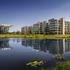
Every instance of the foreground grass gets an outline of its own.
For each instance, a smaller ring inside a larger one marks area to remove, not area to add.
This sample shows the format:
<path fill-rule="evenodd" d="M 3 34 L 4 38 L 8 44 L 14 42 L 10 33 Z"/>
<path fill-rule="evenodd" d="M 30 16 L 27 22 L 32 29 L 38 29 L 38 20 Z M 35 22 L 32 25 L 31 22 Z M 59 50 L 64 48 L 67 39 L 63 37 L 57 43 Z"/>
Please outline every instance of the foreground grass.
<path fill-rule="evenodd" d="M 31 35 L 33 34 L 28 35 L 16 34 L 0 34 L 0 38 L 25 38 L 38 39 L 61 39 L 66 38 L 70 38 L 70 35 L 47 35 L 39 34 Z"/>
<path fill-rule="evenodd" d="M 70 70 L 70 61 L 66 61 L 66 62 L 55 65 L 57 66 L 53 69 L 56 70 Z"/>

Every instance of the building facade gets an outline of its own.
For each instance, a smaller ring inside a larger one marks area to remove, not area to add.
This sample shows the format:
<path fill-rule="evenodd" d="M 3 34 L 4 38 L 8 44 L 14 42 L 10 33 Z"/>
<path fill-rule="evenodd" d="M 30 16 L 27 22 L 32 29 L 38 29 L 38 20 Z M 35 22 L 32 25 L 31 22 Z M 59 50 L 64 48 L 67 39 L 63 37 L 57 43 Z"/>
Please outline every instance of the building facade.
<path fill-rule="evenodd" d="M 58 19 L 60 20 L 55 19 L 51 19 L 48 21 L 49 29 L 49 34 L 64 34 L 62 35 L 66 34 L 70 34 L 70 21 L 66 21 L 62 18 Z"/>
<path fill-rule="evenodd" d="M 8 33 L 9 32 L 9 28 L 13 25 L 1 24 L 0 25 L 0 34 Z"/>
<path fill-rule="evenodd" d="M 33 34 L 39 34 L 40 24 L 39 26 L 40 22 L 35 23 L 37 24 L 33 24 L 32 31 Z"/>
<path fill-rule="evenodd" d="M 69 21 L 65 21 L 65 34 L 70 34 L 70 22 Z"/>
<path fill-rule="evenodd" d="M 49 20 L 48 20 L 49 32 L 49 34 L 58 34 L 59 25 L 58 24 L 58 20 L 53 18 Z"/>
<path fill-rule="evenodd" d="M 46 21 L 41 22 L 37 22 L 35 25 L 34 23 L 32 27 L 27 27 L 27 26 L 22 28 L 21 31 L 23 33 L 28 34 L 32 33 L 33 34 L 61 34 L 65 35 L 66 34 L 70 34 L 70 21 L 67 21 L 62 18 L 58 19 L 57 19 L 51 18 L 53 19 L 49 19 L 47 23 Z"/>
<path fill-rule="evenodd" d="M 36 34 L 46 34 L 46 32 L 47 22 L 45 21 L 41 22 L 39 22 L 35 24 L 33 24 L 33 32 L 31 33 Z"/>
<path fill-rule="evenodd" d="M 32 26 L 27 26 L 29 27 L 26 26 L 21 28 L 21 33 L 24 34 L 32 34 Z"/>

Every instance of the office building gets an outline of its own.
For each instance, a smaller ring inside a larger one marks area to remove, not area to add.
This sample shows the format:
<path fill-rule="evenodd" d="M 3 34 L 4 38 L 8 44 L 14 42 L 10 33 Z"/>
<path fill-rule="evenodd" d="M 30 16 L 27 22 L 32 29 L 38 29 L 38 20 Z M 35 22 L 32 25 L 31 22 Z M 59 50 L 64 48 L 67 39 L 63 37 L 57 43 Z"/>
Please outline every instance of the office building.
<path fill-rule="evenodd" d="M 9 28 L 13 25 L 1 24 L 0 25 L 0 34 L 7 33 L 9 32 Z"/>
<path fill-rule="evenodd" d="M 32 26 L 26 26 L 21 28 L 21 33 L 24 34 L 32 34 Z"/>
<path fill-rule="evenodd" d="M 39 22 L 36 23 L 32 25 L 34 26 L 28 27 L 30 26 L 22 27 L 21 32 L 25 34 L 32 34 L 30 33 L 35 34 L 61 34 L 65 35 L 66 34 L 70 34 L 70 21 L 63 20 L 65 19 L 63 18 L 57 19 L 51 18 L 53 19 L 49 19 L 47 23 L 47 21 Z"/>

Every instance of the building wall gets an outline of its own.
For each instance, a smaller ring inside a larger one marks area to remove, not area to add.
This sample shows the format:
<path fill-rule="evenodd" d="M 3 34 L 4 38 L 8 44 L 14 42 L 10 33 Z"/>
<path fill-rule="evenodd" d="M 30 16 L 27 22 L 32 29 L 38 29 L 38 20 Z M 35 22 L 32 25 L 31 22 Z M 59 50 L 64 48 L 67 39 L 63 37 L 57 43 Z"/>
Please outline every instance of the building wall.
<path fill-rule="evenodd" d="M 37 24 L 33 24 L 33 26 L 29 27 L 24 27 L 21 29 L 22 33 L 29 34 L 29 33 L 36 34 L 64 34 L 62 35 L 66 34 L 70 34 L 70 21 L 66 21 L 62 18 L 58 19 L 51 18 L 53 19 L 49 19 L 48 22 L 48 24 L 46 21 L 40 22 L 35 23 Z"/>
<path fill-rule="evenodd" d="M 65 21 L 65 34 L 70 34 L 70 22 L 69 21 Z"/>
<path fill-rule="evenodd" d="M 27 34 L 32 34 L 32 26 L 28 26 L 27 30 Z"/>
<path fill-rule="evenodd" d="M 46 32 L 45 28 L 47 27 L 47 22 L 45 21 L 41 22 L 39 22 L 35 24 L 33 24 L 33 34 L 45 34 Z"/>
<path fill-rule="evenodd" d="M 40 27 L 40 23 L 42 22 L 38 22 L 35 24 L 33 24 L 33 28 L 32 31 L 33 29 L 32 33 L 35 34 L 39 34 L 41 29 Z"/>
<path fill-rule="evenodd" d="M 27 34 L 27 26 L 23 27 L 22 26 L 21 33 L 23 34 Z"/>
<path fill-rule="evenodd" d="M 58 20 L 59 26 L 59 34 L 64 34 L 63 29 L 64 29 L 63 24 L 63 18 L 61 18 Z"/>
<path fill-rule="evenodd" d="M 21 33 L 24 34 L 31 34 L 32 32 L 32 27 L 30 26 L 28 27 L 26 26 L 21 28 Z"/>
<path fill-rule="evenodd" d="M 53 18 L 53 19 L 48 20 L 49 28 L 49 33 L 52 34 L 58 34 L 59 24 L 58 25 L 58 20 Z"/>
<path fill-rule="evenodd" d="M 42 32 L 43 34 L 47 34 L 49 30 L 48 29 L 48 23 L 45 21 L 43 21 L 42 24 Z"/>
<path fill-rule="evenodd" d="M 0 33 L 8 33 L 9 29 L 9 26 L 0 26 Z"/>
<path fill-rule="evenodd" d="M 68 21 L 66 21 L 62 18 L 58 19 L 60 20 L 54 19 L 50 19 L 48 22 L 49 26 L 49 30 L 50 34 L 64 34 L 62 35 L 70 33 L 70 22 Z"/>

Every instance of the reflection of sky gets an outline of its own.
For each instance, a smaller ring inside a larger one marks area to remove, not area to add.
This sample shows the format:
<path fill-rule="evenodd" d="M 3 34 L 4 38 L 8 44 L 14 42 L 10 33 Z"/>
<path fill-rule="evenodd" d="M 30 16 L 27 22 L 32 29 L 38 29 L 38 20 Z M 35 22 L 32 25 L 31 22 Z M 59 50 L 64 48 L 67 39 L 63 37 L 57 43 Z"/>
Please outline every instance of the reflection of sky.
<path fill-rule="evenodd" d="M 50 40 L 46 40 L 42 39 L 44 40 L 40 40 L 36 39 L 38 40 L 26 39 L 21 39 L 13 38 L 15 39 L 10 38 L 12 39 L 1 39 L 0 42 L 0 47 L 2 50 L 9 50 L 10 48 L 14 50 L 17 49 L 16 51 L 23 50 L 24 47 L 25 50 L 23 51 L 27 50 L 25 51 L 30 51 L 31 50 L 32 51 L 41 52 L 55 54 L 62 54 L 66 52 L 70 51 L 70 40 L 64 40 L 66 39 L 61 40 L 63 39 L 57 40 L 52 40 L 54 39 Z M 2 48 L 3 48 L 4 49 L 2 49 Z"/>
<path fill-rule="evenodd" d="M 39 21 L 43 20 L 47 20 L 49 18 L 57 17 L 55 18 L 62 17 L 66 17 L 68 19 L 69 18 L 70 10 L 70 0 L 0 0 L 0 23 L 5 23 L 14 25 L 14 26 L 11 31 L 19 30 L 21 26 L 30 25 L 31 25 L 36 22 Z"/>
<path fill-rule="evenodd" d="M 10 38 L 12 39 L 4 39 L 0 40 L 0 44 L 1 42 L 0 46 L 3 46 L 1 50 L 0 48 L 0 55 L 4 54 L 5 56 L 7 52 L 8 55 L 10 55 L 10 54 L 14 56 L 14 55 L 17 56 L 21 56 L 22 58 L 20 59 L 24 58 L 28 58 L 27 57 L 34 58 L 38 56 L 43 58 L 42 59 L 48 58 L 48 56 L 56 55 L 57 54 L 64 54 L 70 51 L 70 40 L 64 40 L 66 39 L 61 40 L 63 39 L 57 40 L 38 40 L 24 39 L 19 39 L 13 38 L 15 39 Z M 45 56 L 46 54 L 47 56 Z M 25 57 L 23 57 L 24 55 Z"/>
<path fill-rule="evenodd" d="M 22 46 L 21 41 L 21 39 L 10 39 L 9 42 L 9 46 L 13 49 L 7 50 L 0 50 L 0 64 L 5 65 L 9 67 L 11 66 L 9 65 L 18 66 L 16 65 L 20 66 L 20 64 L 23 65 L 21 64 L 28 61 L 37 60 L 42 60 L 47 61 L 47 65 L 48 63 L 52 63 L 54 59 L 52 54 L 47 53 L 43 52 L 39 52 L 34 49 L 30 47 L 28 47 Z M 19 40 L 19 41 L 18 42 L 18 40 Z"/>
<path fill-rule="evenodd" d="M 52 40 L 54 39 L 48 40 L 30 40 L 32 39 L 25 40 L 23 38 L 22 42 L 22 45 L 27 47 L 32 46 L 30 47 L 36 50 L 36 51 L 49 53 L 57 55 L 55 54 L 63 54 L 70 51 L 70 40 L 61 39 L 59 40 Z"/>
<path fill-rule="evenodd" d="M 52 63 L 53 65 L 54 60 L 55 62 L 54 55 L 58 54 L 62 54 L 60 55 L 64 54 L 64 59 L 66 60 L 70 59 L 70 40 L 64 40 L 66 39 L 61 40 L 63 39 L 57 40 L 35 40 L 27 39 L 29 40 L 23 39 L 14 39 L 10 38 L 12 39 L 8 39 L 10 41 L 4 40 L 1 40 L 1 43 L 4 44 L 5 47 L 4 41 L 5 42 L 6 41 L 8 41 L 5 43 L 10 44 L 8 46 L 9 48 L 5 48 L 3 47 L 3 50 L 0 50 L 0 64 L 5 65 L 6 65 L 10 66 L 11 64 L 14 65 L 19 65 L 25 62 L 33 60 L 42 60 L 47 61 L 47 64 L 51 64 Z M 11 50 L 10 48 L 11 47 Z M 7 50 L 4 50 L 5 49 Z"/>

